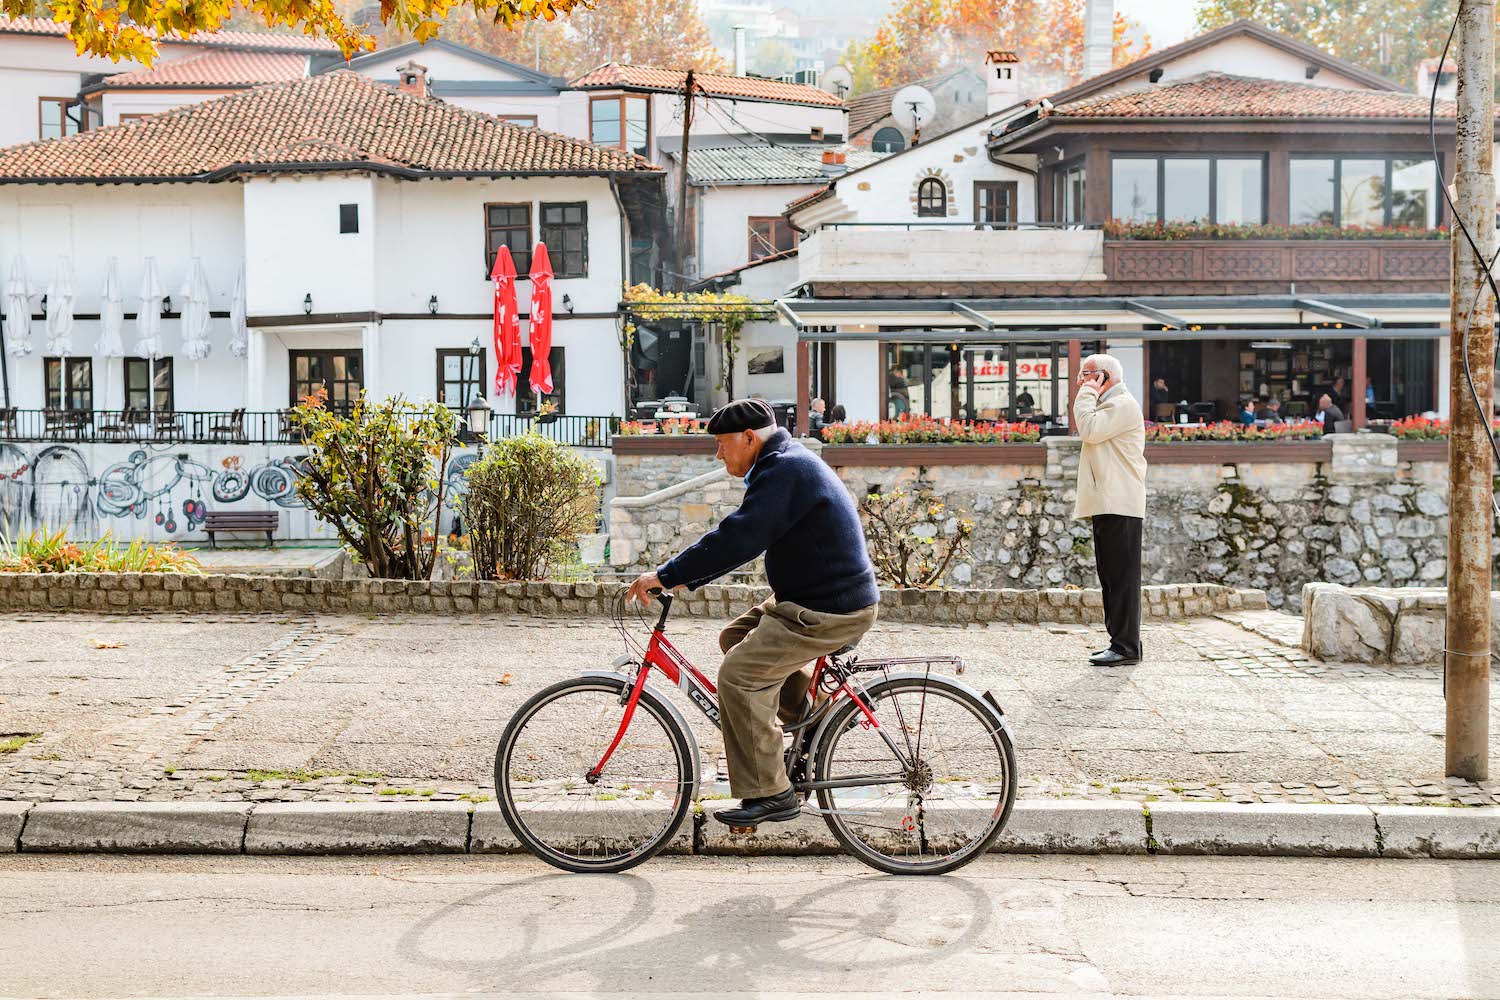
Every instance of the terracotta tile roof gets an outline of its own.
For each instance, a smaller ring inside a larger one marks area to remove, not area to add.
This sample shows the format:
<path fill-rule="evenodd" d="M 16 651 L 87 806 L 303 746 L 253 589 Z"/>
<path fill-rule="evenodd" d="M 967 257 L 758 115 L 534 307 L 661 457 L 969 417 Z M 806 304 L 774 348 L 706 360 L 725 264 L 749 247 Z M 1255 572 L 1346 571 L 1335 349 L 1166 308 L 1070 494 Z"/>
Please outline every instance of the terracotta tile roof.
<path fill-rule="evenodd" d="M 695 73 L 695 81 L 709 96 L 775 102 L 839 107 L 844 103 L 837 97 L 816 87 L 758 78 Z M 578 89 L 625 87 L 666 92 L 681 91 L 685 83 L 686 71 L 610 63 L 588 72 L 572 81 L 571 86 Z"/>
<path fill-rule="evenodd" d="M 337 51 L 337 46 L 327 39 L 302 34 L 285 32 L 258 32 L 235 30 L 224 30 L 219 32 L 194 35 L 191 39 L 169 37 L 162 39 L 163 43 L 211 46 L 225 46 L 311 52 Z M 30 17 L 7 18 L 0 15 L 0 34 L 22 34 L 67 36 L 68 24 L 42 18 Z"/>
<path fill-rule="evenodd" d="M 658 170 L 642 157 L 538 129 L 510 125 L 494 117 L 400 91 L 345 69 L 294 82 L 267 86 L 169 111 L 126 124 L 0 150 L 0 182 L 42 181 L 119 182 L 139 179 L 212 180 L 286 163 L 288 172 L 345 165 L 407 173 L 506 174 L 597 173 Z"/>
<path fill-rule="evenodd" d="M 1051 117 L 1254 117 L 1277 118 L 1426 118 L 1431 98 L 1410 93 L 1325 87 L 1306 83 L 1216 74 L 1207 74 L 1178 83 L 1094 100 L 1085 99 L 1053 109 Z M 1437 104 L 1437 116 L 1447 118 L 1455 117 L 1455 103 L 1441 100 Z"/>
<path fill-rule="evenodd" d="M 158 61 L 154 66 L 108 76 L 100 85 L 101 89 L 170 87 L 246 87 L 301 79 L 307 75 L 307 55 L 293 52 L 250 52 L 230 50 L 212 50 L 164 61 Z"/>
<path fill-rule="evenodd" d="M 804 208 L 833 194 L 833 186 L 828 186 L 809 193 L 789 203 L 783 211 L 783 215 L 790 216 L 794 211 Z"/>

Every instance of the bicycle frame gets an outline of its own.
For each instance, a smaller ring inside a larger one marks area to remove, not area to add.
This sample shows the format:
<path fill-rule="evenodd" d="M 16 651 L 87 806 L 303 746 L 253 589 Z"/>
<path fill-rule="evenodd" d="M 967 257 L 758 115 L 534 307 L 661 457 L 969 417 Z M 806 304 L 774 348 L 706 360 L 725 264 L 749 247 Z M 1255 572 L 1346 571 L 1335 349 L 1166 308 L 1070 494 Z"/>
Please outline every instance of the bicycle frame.
<path fill-rule="evenodd" d="M 591 783 L 597 781 L 624 737 L 652 669 L 659 671 L 676 687 L 718 728 L 722 728 L 716 685 L 672 645 L 665 635 L 665 625 L 673 599 L 670 594 L 658 594 L 662 608 L 632 685 L 624 702 L 625 708 L 618 731 L 598 762 L 584 777 Z M 859 724 L 876 730 L 904 772 L 910 766 L 899 748 L 845 674 L 833 673 L 837 686 L 829 686 L 830 698 L 818 711 L 784 730 L 796 734 L 797 757 L 805 753 L 813 734 L 813 723 L 826 718 L 839 700 L 847 697 L 855 703 L 863 717 Z M 859 775 L 821 782 L 793 782 L 798 791 L 891 783 L 893 775 Z M 825 675 L 835 669 L 826 655 L 815 660 L 809 691 L 815 694 L 825 682 Z"/>

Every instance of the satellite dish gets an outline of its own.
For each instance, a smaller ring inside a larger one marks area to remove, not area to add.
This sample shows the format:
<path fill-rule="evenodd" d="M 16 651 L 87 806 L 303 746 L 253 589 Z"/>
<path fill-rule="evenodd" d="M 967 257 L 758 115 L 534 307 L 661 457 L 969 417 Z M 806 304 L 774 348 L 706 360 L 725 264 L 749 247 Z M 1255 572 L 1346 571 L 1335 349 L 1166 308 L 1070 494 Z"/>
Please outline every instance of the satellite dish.
<path fill-rule="evenodd" d="M 845 65 L 837 64 L 822 75 L 820 82 L 820 88 L 842 99 L 846 98 L 852 89 L 853 77 L 851 72 Z"/>
<path fill-rule="evenodd" d="M 902 88 L 893 98 L 891 104 L 891 115 L 901 128 L 915 133 L 934 119 L 936 110 L 936 102 L 931 93 L 922 86 L 912 85 Z"/>

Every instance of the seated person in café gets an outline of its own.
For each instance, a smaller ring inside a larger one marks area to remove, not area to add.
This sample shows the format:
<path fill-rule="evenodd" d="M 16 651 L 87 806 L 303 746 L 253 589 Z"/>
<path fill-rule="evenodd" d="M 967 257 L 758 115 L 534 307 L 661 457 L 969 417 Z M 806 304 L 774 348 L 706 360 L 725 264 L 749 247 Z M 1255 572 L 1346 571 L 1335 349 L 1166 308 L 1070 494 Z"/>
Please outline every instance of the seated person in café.
<path fill-rule="evenodd" d="M 847 421 L 847 415 L 846 410 L 843 404 L 835 404 L 829 412 L 827 422 L 831 424 L 840 424 Z"/>
<path fill-rule="evenodd" d="M 808 429 L 809 435 L 815 438 L 821 438 L 821 433 L 827 422 L 825 417 L 826 403 L 822 398 L 814 398 L 811 402 L 809 408 L 809 424 Z"/>
<path fill-rule="evenodd" d="M 1029 416 L 1033 414 L 1035 409 L 1035 400 L 1028 390 L 1023 388 L 1017 398 L 1016 403 L 1016 411 L 1018 416 Z"/>
<path fill-rule="evenodd" d="M 1336 405 L 1329 394 L 1325 393 L 1319 399 L 1317 412 L 1314 419 L 1323 426 L 1323 434 L 1335 433 L 1337 422 L 1345 420 L 1345 416 L 1341 409 Z"/>
<path fill-rule="evenodd" d="M 1345 378 L 1341 376 L 1334 379 L 1328 394 L 1333 405 L 1342 412 L 1347 410 L 1351 399 Z"/>
<path fill-rule="evenodd" d="M 1253 405 L 1248 397 L 1240 401 L 1240 409 L 1237 417 L 1237 421 L 1240 425 L 1253 426 L 1256 421 L 1256 415 Z"/>
<path fill-rule="evenodd" d="M 1280 415 L 1279 410 L 1279 398 L 1263 395 L 1259 397 L 1259 405 L 1255 413 L 1256 421 L 1268 424 L 1279 424 L 1284 422 Z"/>

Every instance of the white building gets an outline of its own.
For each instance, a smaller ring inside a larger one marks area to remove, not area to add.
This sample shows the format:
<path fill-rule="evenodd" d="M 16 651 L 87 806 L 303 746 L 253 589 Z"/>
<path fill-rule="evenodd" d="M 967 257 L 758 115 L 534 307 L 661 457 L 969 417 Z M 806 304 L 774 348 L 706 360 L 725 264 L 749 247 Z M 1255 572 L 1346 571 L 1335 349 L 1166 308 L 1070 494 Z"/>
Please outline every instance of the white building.
<path fill-rule="evenodd" d="M 193 105 L 120 126 L 0 151 L 0 265 L 7 281 L 18 261 L 34 291 L 31 353 L 7 359 L 8 407 L 30 410 L 252 411 L 281 411 L 322 383 L 337 404 L 361 391 L 465 404 L 476 390 L 493 398 L 491 259 L 498 245 L 510 246 L 524 278 L 535 242 L 546 241 L 554 270 L 553 401 L 565 415 L 622 413 L 623 360 L 616 314 L 633 230 L 660 228 L 661 171 L 633 154 L 506 123 L 342 70 Z M 180 290 L 195 260 L 206 272 L 213 314 L 210 356 L 194 363 L 181 356 Z M 39 299 L 62 256 L 70 260 L 79 280 L 71 351 L 48 351 Z M 151 257 L 173 302 L 164 312 L 165 356 L 153 362 L 133 348 L 142 270 Z M 125 359 L 94 357 L 104 280 L 111 259 L 116 260 L 126 305 Z M 228 316 L 240 271 L 244 269 L 250 345 L 244 359 L 231 354 Z M 519 397 L 492 400 L 501 413 L 536 408 L 525 380 Z M 521 280 L 519 302 L 526 344 L 531 282 Z M 14 339 L 21 319 L 6 314 L 4 336 Z"/>

